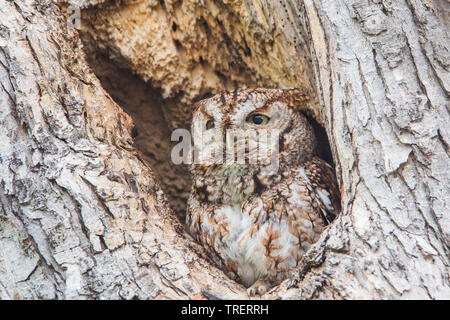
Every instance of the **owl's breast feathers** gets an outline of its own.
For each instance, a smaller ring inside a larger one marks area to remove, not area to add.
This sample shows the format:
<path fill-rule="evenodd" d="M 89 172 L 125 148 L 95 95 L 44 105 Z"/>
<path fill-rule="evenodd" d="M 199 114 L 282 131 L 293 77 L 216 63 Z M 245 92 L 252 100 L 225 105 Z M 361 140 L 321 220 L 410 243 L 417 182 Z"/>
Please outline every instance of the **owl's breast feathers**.
<path fill-rule="evenodd" d="M 340 204 L 337 184 L 332 167 L 320 158 L 314 157 L 299 168 L 281 168 L 277 175 L 264 179 L 251 170 L 241 172 L 248 175 L 232 181 L 218 174 L 219 183 L 213 187 L 214 181 L 203 180 L 204 185 L 194 186 L 189 202 L 187 220 L 191 233 L 203 244 L 215 262 L 232 277 L 249 286 L 262 277 L 275 285 L 287 277 L 288 272 L 298 266 L 299 262 L 310 245 L 317 241 L 324 228 L 333 220 L 340 210 Z M 233 196 L 232 188 L 234 182 L 236 187 L 246 191 L 243 197 Z M 227 201 L 208 201 L 220 194 Z"/>

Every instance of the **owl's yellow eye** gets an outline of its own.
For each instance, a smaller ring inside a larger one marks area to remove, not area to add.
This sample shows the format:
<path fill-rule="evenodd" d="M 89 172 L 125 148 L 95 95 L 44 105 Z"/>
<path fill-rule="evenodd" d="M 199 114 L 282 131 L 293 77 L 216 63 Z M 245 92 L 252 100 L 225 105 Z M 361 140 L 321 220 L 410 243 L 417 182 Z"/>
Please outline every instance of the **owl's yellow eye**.
<path fill-rule="evenodd" d="M 206 128 L 207 130 L 210 129 L 214 128 L 214 120 L 208 120 L 206 123 Z"/>
<path fill-rule="evenodd" d="M 270 119 L 270 118 L 264 115 L 260 114 L 253 114 L 249 116 L 248 116 L 246 121 L 257 125 L 266 125 Z"/>

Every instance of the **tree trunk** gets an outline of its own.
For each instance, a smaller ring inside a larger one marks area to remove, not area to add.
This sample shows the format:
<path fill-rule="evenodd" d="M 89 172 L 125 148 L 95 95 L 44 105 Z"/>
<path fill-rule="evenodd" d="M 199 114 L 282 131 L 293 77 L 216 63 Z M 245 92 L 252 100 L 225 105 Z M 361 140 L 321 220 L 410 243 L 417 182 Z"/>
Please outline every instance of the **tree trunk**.
<path fill-rule="evenodd" d="M 183 208 L 190 181 L 185 169 L 170 164 L 170 129 L 188 126 L 191 101 L 234 86 L 301 87 L 314 98 L 306 110 L 327 132 L 341 189 L 342 212 L 307 253 L 298 272 L 262 298 L 301 299 L 403 299 L 407 298 L 450 299 L 449 268 L 449 121 L 448 104 L 450 55 L 448 34 L 450 5 L 448 1 L 377 1 L 349 0 L 255 1 L 207 0 L 203 1 L 145 0 L 128 1 L 80 0 L 57 2 L 49 0 L 0 1 L 0 299 L 235 299 L 248 298 L 244 287 L 227 278 L 183 229 Z M 82 24 L 74 29 L 69 21 L 80 8 Z"/>

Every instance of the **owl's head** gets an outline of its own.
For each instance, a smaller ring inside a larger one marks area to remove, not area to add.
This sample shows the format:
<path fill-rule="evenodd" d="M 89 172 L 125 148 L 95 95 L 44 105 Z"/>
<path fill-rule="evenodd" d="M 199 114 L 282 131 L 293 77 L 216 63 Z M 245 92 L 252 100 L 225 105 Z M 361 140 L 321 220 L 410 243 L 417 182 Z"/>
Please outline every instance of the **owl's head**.
<path fill-rule="evenodd" d="M 306 117 L 299 111 L 309 98 L 297 89 L 237 89 L 218 94 L 210 98 L 197 102 L 194 107 L 191 131 L 197 156 L 194 165 L 219 167 L 228 166 L 235 166 L 260 168 L 265 165 L 270 164 L 274 156 L 278 157 L 279 167 L 300 165 L 312 158 L 316 150 L 314 131 Z M 245 154 L 239 154 L 238 149 Z"/>

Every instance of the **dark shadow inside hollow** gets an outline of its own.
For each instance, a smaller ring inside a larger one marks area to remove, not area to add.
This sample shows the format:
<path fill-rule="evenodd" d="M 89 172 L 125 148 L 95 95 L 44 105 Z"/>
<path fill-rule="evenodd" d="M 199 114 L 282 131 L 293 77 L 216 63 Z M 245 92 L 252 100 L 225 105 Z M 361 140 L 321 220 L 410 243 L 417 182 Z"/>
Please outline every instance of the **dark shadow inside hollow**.
<path fill-rule="evenodd" d="M 171 130 L 164 113 L 164 108 L 168 108 L 170 104 L 178 103 L 174 100 L 163 99 L 160 90 L 153 87 L 127 69 L 120 68 L 117 63 L 112 62 L 105 54 L 92 52 L 87 53 L 88 64 L 101 82 L 103 87 L 120 107 L 133 118 L 135 127 L 133 131 L 136 149 L 141 153 L 143 158 L 151 168 L 171 207 L 175 212 L 180 221 L 184 223 L 188 195 L 190 190 L 191 179 L 186 165 L 175 165 L 171 159 L 171 149 L 176 142 L 171 142 Z"/>
<path fill-rule="evenodd" d="M 313 128 L 317 142 L 318 150 L 317 149 L 318 155 L 318 156 L 334 167 L 333 157 L 331 149 L 326 131 L 313 117 L 307 114 L 303 113 L 306 117 Z"/>

